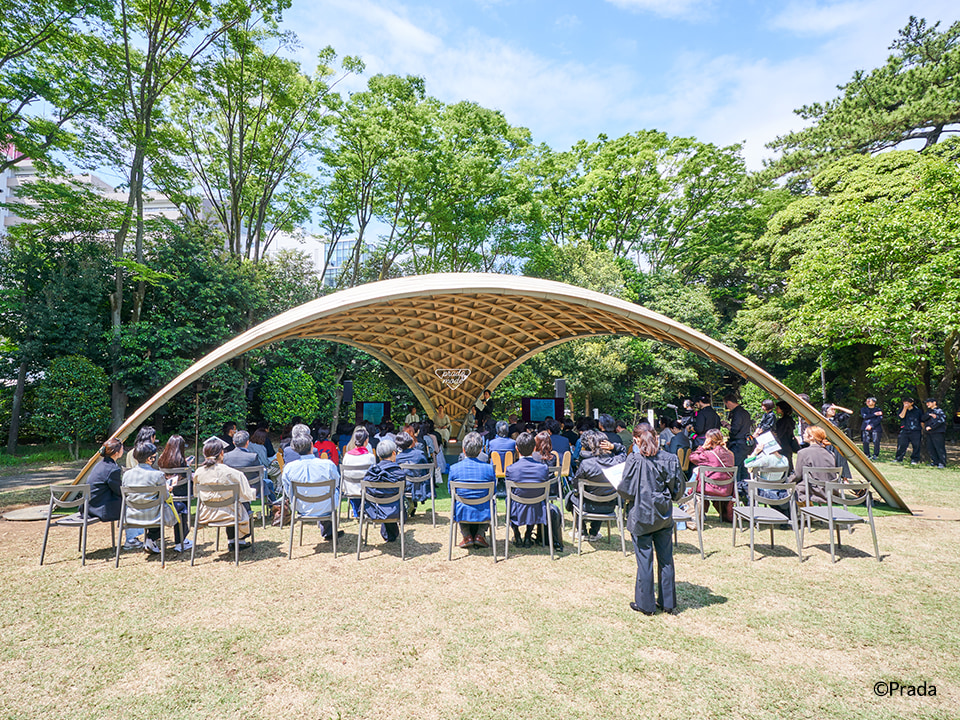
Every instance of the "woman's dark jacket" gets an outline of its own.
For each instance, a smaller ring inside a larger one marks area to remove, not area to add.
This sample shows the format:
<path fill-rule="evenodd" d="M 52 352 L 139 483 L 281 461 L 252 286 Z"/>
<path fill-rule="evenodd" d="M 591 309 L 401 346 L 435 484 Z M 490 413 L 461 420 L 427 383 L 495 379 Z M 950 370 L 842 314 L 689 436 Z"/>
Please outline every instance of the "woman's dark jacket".
<path fill-rule="evenodd" d="M 649 458 L 638 453 L 631 453 L 627 458 L 623 476 L 623 482 L 619 491 L 624 498 L 632 501 L 627 517 L 627 528 L 635 537 L 649 534 L 671 526 L 673 522 L 673 502 L 681 497 L 684 489 L 685 479 L 676 456 L 661 451 L 656 457 Z"/>
<path fill-rule="evenodd" d="M 615 443 L 613 454 L 595 456 L 586 451 L 581 452 L 581 461 L 573 480 L 573 490 L 567 504 L 568 509 L 579 504 L 578 481 L 594 482 L 608 485 L 610 488 L 594 487 L 588 491 L 595 495 L 611 495 L 611 502 L 597 502 L 585 499 L 584 506 L 584 511 L 588 513 L 610 513 L 617 504 L 616 493 L 604 474 L 603 470 L 623 463 L 627 456 L 623 447 L 620 443 Z"/>
<path fill-rule="evenodd" d="M 120 467 L 112 458 L 106 457 L 95 465 L 88 475 L 88 483 L 91 489 L 88 513 L 90 517 L 94 517 L 102 521 L 116 521 L 120 519 L 122 472 Z"/>

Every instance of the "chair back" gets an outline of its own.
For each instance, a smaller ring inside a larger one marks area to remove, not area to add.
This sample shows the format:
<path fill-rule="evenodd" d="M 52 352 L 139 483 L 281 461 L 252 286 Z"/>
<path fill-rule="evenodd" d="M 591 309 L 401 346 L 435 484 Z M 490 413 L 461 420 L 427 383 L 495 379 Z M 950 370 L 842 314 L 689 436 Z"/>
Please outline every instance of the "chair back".
<path fill-rule="evenodd" d="M 266 469 L 263 465 L 254 465 L 239 468 L 235 468 L 247 477 L 248 481 L 256 482 L 259 483 L 263 476 Z"/>
<path fill-rule="evenodd" d="M 503 467 L 504 471 L 515 462 L 514 455 L 512 451 L 506 451 L 503 462 Z"/>
<path fill-rule="evenodd" d="M 797 487 L 796 483 L 788 482 L 772 482 L 757 480 L 747 480 L 748 493 L 750 506 L 755 506 L 759 504 L 770 506 L 779 506 L 788 505 L 791 503 Z M 778 499 L 774 498 L 769 498 L 758 495 L 757 491 L 762 489 L 765 490 L 783 490 L 787 491 L 786 496 Z"/>
<path fill-rule="evenodd" d="M 804 497 L 808 503 L 814 500 L 821 502 L 819 498 L 812 498 L 811 493 L 811 486 L 823 488 L 826 496 L 826 483 L 831 482 L 837 482 L 841 480 L 842 469 L 839 467 L 827 467 L 803 467 L 801 475 L 801 480 L 804 486 Z"/>
<path fill-rule="evenodd" d="M 317 482 L 312 482 L 290 481 L 290 498 L 292 513 L 295 507 L 294 503 L 297 499 L 308 504 L 316 504 L 330 501 L 332 506 L 337 480 L 333 478 Z"/>
<path fill-rule="evenodd" d="M 279 450 L 276 454 L 276 460 L 282 472 L 285 463 L 283 450 Z"/>
<path fill-rule="evenodd" d="M 691 448 L 677 448 L 677 455 L 681 470 L 688 472 L 690 463 L 689 460 L 691 452 Z"/>
<path fill-rule="evenodd" d="M 452 496 L 452 500 L 468 505 L 480 505 L 489 504 L 491 499 L 495 497 L 495 481 L 481 482 L 464 482 L 452 481 L 449 483 Z M 459 493 L 464 490 L 484 490 L 483 497 L 470 498 L 464 497 Z"/>
<path fill-rule="evenodd" d="M 400 466 L 406 472 L 409 479 L 422 482 L 427 480 L 433 477 L 435 467 L 435 463 L 432 462 L 428 463 L 401 463 Z"/>
<path fill-rule="evenodd" d="M 194 489 L 198 498 L 198 502 L 209 508 L 223 508 L 232 506 L 236 508 L 239 504 L 240 492 L 240 486 L 234 482 L 229 484 L 195 484 Z M 208 499 L 204 499 L 199 496 L 204 493 L 217 494 L 221 496 L 226 494 L 230 497 L 221 497 Z"/>
<path fill-rule="evenodd" d="M 838 503 L 844 506 L 866 504 L 867 508 L 872 508 L 872 499 L 870 491 L 870 482 L 827 482 L 823 483 L 827 496 L 828 504 Z"/>
<path fill-rule="evenodd" d="M 723 487 L 734 484 L 737 470 L 737 466 L 727 467 L 714 467 L 698 465 L 704 485 L 708 483 L 716 486 Z M 727 478 L 708 478 L 706 473 L 726 474 Z"/>
<path fill-rule="evenodd" d="M 695 479 L 685 480 L 684 490 L 683 494 L 677 502 L 677 504 L 685 504 L 691 501 L 696 494 L 696 486 L 697 484 Z"/>
<path fill-rule="evenodd" d="M 376 505 L 385 504 L 389 504 L 402 501 L 406 483 L 405 479 L 400 481 L 392 482 L 376 482 L 364 480 L 361 481 L 361 494 L 362 500 Z M 374 495 L 369 492 L 371 489 L 383 491 L 380 495 Z"/>
<path fill-rule="evenodd" d="M 613 490 L 613 486 L 608 482 L 604 480 L 599 480 L 593 481 L 581 479 L 578 482 L 578 493 L 581 500 L 589 500 L 593 502 L 610 502 L 619 499 L 619 494 L 615 492 L 602 494 L 594 492 L 594 490 L 602 489 Z"/>
<path fill-rule="evenodd" d="M 532 505 L 542 503 L 549 500 L 549 492 L 551 483 L 549 480 L 541 482 L 526 482 L 518 483 L 508 480 L 506 482 L 507 495 L 511 502 L 516 502 L 525 505 Z M 525 497 L 516 495 L 514 490 L 521 490 L 535 494 Z"/>
<path fill-rule="evenodd" d="M 165 485 L 158 485 L 136 486 L 121 486 L 122 500 L 127 509 L 132 508 L 136 510 L 147 510 L 160 507 L 166 502 L 168 496 L 168 492 Z"/>
<path fill-rule="evenodd" d="M 561 477 L 569 477 L 571 472 L 572 458 L 572 452 L 568 450 L 564 452 L 562 459 L 560 460 L 561 472 Z"/>
<path fill-rule="evenodd" d="M 490 451 L 490 457 L 491 463 L 493 467 L 495 475 L 499 480 L 505 477 L 504 470 L 503 459 L 498 451 Z"/>
<path fill-rule="evenodd" d="M 54 508 L 77 508 L 82 505 L 87 507 L 91 491 L 89 484 L 77 484 L 62 483 L 49 485 L 50 493 L 50 505 L 49 507 L 51 516 Z"/>

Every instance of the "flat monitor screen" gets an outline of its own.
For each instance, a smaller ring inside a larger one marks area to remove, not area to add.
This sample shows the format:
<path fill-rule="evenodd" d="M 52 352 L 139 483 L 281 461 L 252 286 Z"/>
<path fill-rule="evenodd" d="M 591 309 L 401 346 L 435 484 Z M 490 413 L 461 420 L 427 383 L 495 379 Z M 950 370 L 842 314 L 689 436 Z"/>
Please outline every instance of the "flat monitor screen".
<path fill-rule="evenodd" d="M 555 419 L 562 418 L 564 407 L 562 398 L 521 398 L 522 416 L 523 422 L 533 422 L 538 423 L 544 421 L 547 417 Z"/>
<path fill-rule="evenodd" d="M 381 424 L 385 418 L 390 419 L 390 402 L 372 402 L 358 401 L 356 404 L 356 424 L 368 421 L 376 425 Z"/>

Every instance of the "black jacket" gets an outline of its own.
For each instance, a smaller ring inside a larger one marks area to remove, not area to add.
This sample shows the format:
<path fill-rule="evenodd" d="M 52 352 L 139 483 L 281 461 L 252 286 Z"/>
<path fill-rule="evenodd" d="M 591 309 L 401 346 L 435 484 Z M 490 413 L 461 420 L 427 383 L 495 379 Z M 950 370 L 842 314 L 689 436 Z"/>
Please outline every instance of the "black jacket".
<path fill-rule="evenodd" d="M 666 453 L 659 453 L 655 458 L 649 458 L 638 453 L 631 453 L 627 458 L 623 476 L 624 482 L 620 489 L 620 494 L 632 501 L 627 517 L 627 529 L 635 536 L 646 535 L 673 525 L 673 502 L 681 497 L 684 489 L 685 479 L 676 458 Z"/>
<path fill-rule="evenodd" d="M 122 472 L 120 467 L 112 458 L 105 458 L 95 465 L 87 477 L 87 481 L 91 488 L 88 515 L 103 521 L 115 521 L 120 519 Z"/>
<path fill-rule="evenodd" d="M 705 436 L 706 432 L 711 429 L 719 429 L 721 426 L 720 417 L 713 408 L 709 406 L 698 410 L 694 419 L 694 430 L 697 436 L 701 437 Z"/>
<path fill-rule="evenodd" d="M 728 417 L 730 424 L 730 440 L 744 442 L 751 432 L 752 426 L 752 419 L 748 411 L 741 405 L 737 405 L 734 409 L 729 412 Z"/>

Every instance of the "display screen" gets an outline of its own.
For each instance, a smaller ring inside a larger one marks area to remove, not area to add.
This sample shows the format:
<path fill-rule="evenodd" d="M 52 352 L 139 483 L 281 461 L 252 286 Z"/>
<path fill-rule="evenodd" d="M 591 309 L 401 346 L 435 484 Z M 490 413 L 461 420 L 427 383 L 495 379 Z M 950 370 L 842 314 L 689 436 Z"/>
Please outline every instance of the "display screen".
<path fill-rule="evenodd" d="M 562 398 L 521 398 L 522 416 L 523 422 L 533 422 L 538 423 L 543 421 L 547 418 L 560 419 L 563 417 L 564 407 Z"/>
<path fill-rule="evenodd" d="M 384 419 L 390 417 L 390 402 L 366 402 L 358 401 L 356 404 L 356 424 L 368 421 L 376 425 L 380 425 Z"/>

